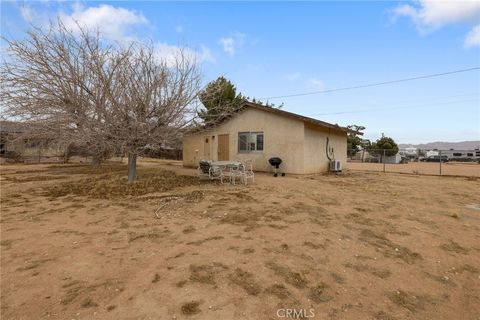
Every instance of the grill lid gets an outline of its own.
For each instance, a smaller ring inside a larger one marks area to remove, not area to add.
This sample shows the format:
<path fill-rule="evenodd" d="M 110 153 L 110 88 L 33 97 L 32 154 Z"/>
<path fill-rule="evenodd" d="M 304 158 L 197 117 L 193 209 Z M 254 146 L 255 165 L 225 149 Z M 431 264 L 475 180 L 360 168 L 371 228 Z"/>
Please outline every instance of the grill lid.
<path fill-rule="evenodd" d="M 282 162 L 282 159 L 278 157 L 273 157 L 268 160 L 269 164 L 276 167 L 277 169 L 278 167 Z"/>

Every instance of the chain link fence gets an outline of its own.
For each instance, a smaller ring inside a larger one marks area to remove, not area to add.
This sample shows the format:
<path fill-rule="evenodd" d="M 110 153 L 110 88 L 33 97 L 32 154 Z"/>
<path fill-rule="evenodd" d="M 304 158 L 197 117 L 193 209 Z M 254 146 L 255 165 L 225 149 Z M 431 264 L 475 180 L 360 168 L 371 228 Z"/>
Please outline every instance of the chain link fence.
<path fill-rule="evenodd" d="M 347 167 L 351 170 L 381 172 L 389 172 L 413 174 L 428 175 L 462 176 L 471 177 L 480 177 L 480 150 L 425 150 L 412 148 L 402 149 L 395 153 L 388 149 L 367 149 L 356 149 L 348 150 Z"/>

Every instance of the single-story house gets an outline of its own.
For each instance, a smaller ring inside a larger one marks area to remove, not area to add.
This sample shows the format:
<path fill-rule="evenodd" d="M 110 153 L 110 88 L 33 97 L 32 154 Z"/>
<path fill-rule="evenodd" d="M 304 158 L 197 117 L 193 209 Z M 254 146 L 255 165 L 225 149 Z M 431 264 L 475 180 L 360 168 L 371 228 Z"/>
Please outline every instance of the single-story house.
<path fill-rule="evenodd" d="M 11 159 L 16 158 L 17 161 L 20 160 L 27 162 L 34 161 L 41 161 L 42 157 L 47 161 L 51 158 L 63 158 L 64 154 L 64 147 L 59 143 L 35 133 L 35 132 L 28 123 L 9 121 L 0 121 L 0 158 L 2 163 L 7 161 L 4 159 Z"/>
<path fill-rule="evenodd" d="M 183 165 L 187 167 L 197 167 L 200 160 L 252 160 L 254 171 L 273 171 L 272 167 L 268 161 L 271 157 L 279 157 L 283 160 L 279 172 L 298 174 L 307 174 L 325 172 L 329 170 L 330 160 L 340 160 L 343 167 L 345 167 L 347 158 L 347 134 L 350 130 L 341 126 L 255 103 L 248 102 L 229 116 L 218 121 L 215 125 L 205 126 L 185 134 L 183 140 Z"/>
<path fill-rule="evenodd" d="M 356 160 L 363 162 L 376 163 L 380 163 L 397 164 L 402 162 L 402 156 L 399 152 L 394 155 L 390 156 L 385 156 L 385 158 L 382 154 L 383 151 L 372 152 L 373 150 L 368 151 L 367 149 L 360 149 L 349 159 Z"/>

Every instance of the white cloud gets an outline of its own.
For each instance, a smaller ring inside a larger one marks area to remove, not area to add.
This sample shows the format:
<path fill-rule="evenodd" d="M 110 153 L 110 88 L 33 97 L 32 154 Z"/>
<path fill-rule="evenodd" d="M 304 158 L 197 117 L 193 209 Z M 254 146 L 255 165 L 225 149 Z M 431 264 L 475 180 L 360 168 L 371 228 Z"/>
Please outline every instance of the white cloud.
<path fill-rule="evenodd" d="M 231 36 L 227 37 L 223 37 L 219 40 L 219 44 L 222 46 L 223 50 L 231 56 L 235 56 L 236 50 L 244 45 L 246 36 L 245 34 L 238 32 Z"/>
<path fill-rule="evenodd" d="M 325 89 L 325 86 L 323 82 L 322 81 L 315 78 L 313 78 L 309 80 L 309 86 L 315 89 L 316 90 L 321 91 Z"/>
<path fill-rule="evenodd" d="M 202 62 L 216 62 L 216 60 L 210 49 L 206 46 L 202 44 L 201 46 L 200 44 L 199 61 Z"/>
<path fill-rule="evenodd" d="M 287 73 L 282 75 L 282 78 L 289 81 L 293 81 L 297 80 L 300 76 L 300 73 L 296 72 L 292 72 L 294 73 Z"/>
<path fill-rule="evenodd" d="M 224 51 L 232 56 L 235 54 L 235 41 L 232 37 L 229 37 L 225 38 L 221 38 L 219 41 L 219 42 L 222 46 Z"/>
<path fill-rule="evenodd" d="M 138 27 L 151 25 L 148 19 L 141 13 L 133 11 L 120 7 L 102 4 L 95 7 L 85 7 L 81 4 L 77 2 L 71 6 L 71 13 L 58 12 L 58 16 L 67 28 L 76 32 L 79 26 L 91 30 L 98 29 L 102 37 L 109 41 L 117 41 L 123 44 L 133 41 L 146 41 Z M 155 53 L 157 58 L 167 62 L 167 64 L 173 64 L 177 55 L 182 51 L 187 59 L 198 62 L 215 62 L 215 58 L 210 49 L 206 46 L 201 44 L 198 50 L 185 46 L 179 46 L 165 43 L 160 41 L 153 42 Z M 39 12 L 31 9 L 31 7 L 24 6 L 19 8 L 22 16 L 26 21 L 31 20 L 37 20 L 40 16 Z M 51 21 L 51 16 L 35 22 L 46 25 Z M 183 27 L 179 24 L 176 28 L 177 31 L 183 31 Z"/>
<path fill-rule="evenodd" d="M 33 21 L 33 13 L 30 7 L 26 5 L 23 5 L 19 8 L 21 16 L 25 21 L 30 23 L 31 22 Z"/>
<path fill-rule="evenodd" d="M 414 5 L 406 4 L 399 5 L 391 10 L 393 21 L 403 16 L 410 18 L 415 25 L 417 29 L 422 35 L 436 30 L 448 24 L 459 24 L 475 25 L 480 23 L 480 1 L 476 0 L 467 0 L 461 1 L 447 0 L 443 1 L 433 0 L 416 0 Z M 478 35 L 477 27 L 474 27 L 467 36 L 465 40 L 465 46 L 469 47 L 473 46 L 471 40 L 475 46 Z"/>
<path fill-rule="evenodd" d="M 146 25 L 150 22 L 141 14 L 124 8 L 116 7 L 109 5 L 102 4 L 97 7 L 87 7 L 85 8 L 79 5 L 74 5 L 72 14 L 59 13 L 60 18 L 67 28 L 74 30 L 78 28 L 77 23 L 82 27 L 89 29 L 94 29 L 98 28 L 103 36 L 111 40 L 122 41 L 131 39 L 128 35 L 132 27 L 142 25 Z"/>
<path fill-rule="evenodd" d="M 480 25 L 478 25 L 474 27 L 467 35 L 464 42 L 464 45 L 466 48 L 477 47 L 475 46 L 480 47 Z"/>
<path fill-rule="evenodd" d="M 164 61 L 168 65 L 174 65 L 178 56 L 183 52 L 184 57 L 188 60 L 192 62 L 215 62 L 215 59 L 209 48 L 201 44 L 199 51 L 186 47 L 180 47 L 175 45 L 171 45 L 166 43 L 157 43 L 154 48 L 156 57 L 159 61 Z"/>

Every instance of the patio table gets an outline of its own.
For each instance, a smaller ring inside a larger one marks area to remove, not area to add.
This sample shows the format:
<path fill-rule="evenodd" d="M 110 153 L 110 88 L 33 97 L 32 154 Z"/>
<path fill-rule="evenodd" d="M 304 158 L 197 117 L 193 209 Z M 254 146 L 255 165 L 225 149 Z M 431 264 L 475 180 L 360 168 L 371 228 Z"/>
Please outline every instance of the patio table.
<path fill-rule="evenodd" d="M 226 160 L 228 161 L 214 161 L 212 162 L 212 166 L 217 166 L 225 168 L 238 168 L 242 163 L 238 161 L 230 161 Z"/>

